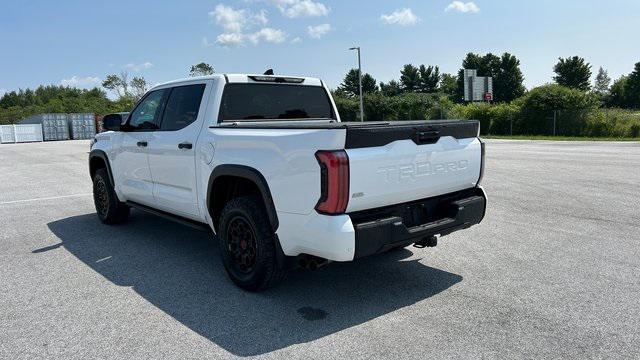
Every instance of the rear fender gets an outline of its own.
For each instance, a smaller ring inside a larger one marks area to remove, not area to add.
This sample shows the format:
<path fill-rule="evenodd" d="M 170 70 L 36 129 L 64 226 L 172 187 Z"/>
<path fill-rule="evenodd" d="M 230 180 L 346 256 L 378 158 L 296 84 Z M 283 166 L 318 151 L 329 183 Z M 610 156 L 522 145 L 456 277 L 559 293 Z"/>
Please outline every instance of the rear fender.
<path fill-rule="evenodd" d="M 246 179 L 252 182 L 258 187 L 266 209 L 271 226 L 274 232 L 278 229 L 279 224 L 275 206 L 273 200 L 267 181 L 259 171 L 251 167 L 233 164 L 224 164 L 215 167 L 210 176 L 207 189 L 206 202 L 209 213 L 211 214 L 210 204 L 212 204 L 216 195 L 213 187 L 216 179 L 222 176 L 233 176 Z"/>

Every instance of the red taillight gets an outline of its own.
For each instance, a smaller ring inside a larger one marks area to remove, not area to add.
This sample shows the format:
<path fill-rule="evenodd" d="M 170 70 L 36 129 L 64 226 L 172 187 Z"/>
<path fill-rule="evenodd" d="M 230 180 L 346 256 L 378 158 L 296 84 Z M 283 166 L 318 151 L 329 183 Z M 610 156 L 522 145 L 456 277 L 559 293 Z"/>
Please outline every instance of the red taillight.
<path fill-rule="evenodd" d="M 328 214 L 343 214 L 346 210 L 349 198 L 349 162 L 347 154 L 343 149 L 336 151 L 318 151 L 315 155 L 319 163 L 321 170 L 321 196 L 315 208 L 318 212 Z"/>

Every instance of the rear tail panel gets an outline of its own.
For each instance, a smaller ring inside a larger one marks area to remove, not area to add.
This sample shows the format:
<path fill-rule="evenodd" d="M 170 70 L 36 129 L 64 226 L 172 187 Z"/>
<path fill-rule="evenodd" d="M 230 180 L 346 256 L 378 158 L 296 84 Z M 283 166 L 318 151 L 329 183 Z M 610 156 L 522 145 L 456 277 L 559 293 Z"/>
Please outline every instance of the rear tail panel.
<path fill-rule="evenodd" d="M 409 125 L 409 129 L 403 124 L 394 130 L 394 125 L 380 130 L 385 135 L 377 137 L 370 132 L 368 139 L 363 136 L 362 130 L 357 140 L 349 141 L 351 128 L 347 128 L 347 154 L 349 158 L 350 174 L 350 195 L 347 212 L 353 212 L 423 199 L 475 187 L 479 181 L 481 170 L 481 143 L 477 136 L 477 122 L 472 122 L 449 123 L 444 127 L 432 126 L 426 128 Z"/>

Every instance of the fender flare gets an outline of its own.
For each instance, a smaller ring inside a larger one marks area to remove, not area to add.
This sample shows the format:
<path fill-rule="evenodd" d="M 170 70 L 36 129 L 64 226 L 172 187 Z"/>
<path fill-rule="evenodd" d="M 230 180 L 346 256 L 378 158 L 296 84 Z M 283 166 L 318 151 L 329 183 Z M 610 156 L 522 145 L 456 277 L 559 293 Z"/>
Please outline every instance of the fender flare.
<path fill-rule="evenodd" d="M 256 169 L 248 166 L 232 164 L 223 164 L 215 167 L 212 172 L 209 178 L 206 197 L 206 201 L 207 211 L 209 211 L 209 204 L 211 204 L 214 196 L 213 189 L 213 185 L 216 179 L 222 176 L 233 176 L 246 179 L 255 183 L 259 190 L 263 199 L 269 220 L 269 221 L 274 232 L 278 229 L 279 223 L 276 210 L 270 190 L 267 182 L 263 175 Z"/>
<path fill-rule="evenodd" d="M 106 165 L 107 172 L 112 185 L 115 186 L 115 184 L 113 174 L 111 169 L 109 160 L 107 155 L 103 150 L 95 149 L 96 150 L 91 150 L 89 156 L 89 166 L 90 176 L 92 175 L 91 172 L 91 160 L 96 157 L 102 159 Z"/>

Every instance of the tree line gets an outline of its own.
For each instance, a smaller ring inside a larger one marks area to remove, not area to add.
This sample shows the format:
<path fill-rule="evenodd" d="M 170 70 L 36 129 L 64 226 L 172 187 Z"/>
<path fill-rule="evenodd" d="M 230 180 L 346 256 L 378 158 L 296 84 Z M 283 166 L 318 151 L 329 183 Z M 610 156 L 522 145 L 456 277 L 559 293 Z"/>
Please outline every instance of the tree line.
<path fill-rule="evenodd" d="M 591 83 L 592 67 L 585 59 L 577 56 L 559 59 L 553 68 L 554 73 L 553 82 L 527 90 L 523 86 L 524 77 L 520 68 L 520 61 L 513 55 L 506 53 L 501 55 L 469 53 L 464 59 L 457 74 L 440 73 L 438 66 L 406 64 L 401 68 L 399 78 L 386 83 L 377 81 L 371 74 L 363 74 L 364 110 L 366 121 L 429 119 L 480 119 L 482 134 L 508 135 L 512 134 L 537 135 L 640 137 L 640 113 L 630 109 L 640 109 L 640 63 L 636 63 L 632 73 L 621 77 L 612 83 L 606 70 L 599 68 L 593 84 Z M 358 101 L 358 69 L 350 69 L 339 86 L 333 93 L 342 121 L 357 121 L 359 112 Z M 479 76 L 493 76 L 494 103 L 463 103 L 464 83 L 464 69 L 476 69 Z"/>
<path fill-rule="evenodd" d="M 385 96 L 397 96 L 408 93 L 440 94 L 457 103 L 461 103 L 464 96 L 464 69 L 476 69 L 478 76 L 489 76 L 493 78 L 493 102 L 509 103 L 522 97 L 527 91 L 523 83 L 524 77 L 520 67 L 520 60 L 515 56 L 506 52 L 500 56 L 489 53 L 484 55 L 472 53 L 466 55 L 457 74 L 441 73 L 438 66 L 405 64 L 400 71 L 399 79 L 386 82 L 379 82 L 369 73 L 362 74 L 363 94 L 380 93 Z M 559 59 L 553 68 L 555 74 L 553 78 L 554 84 L 595 94 L 605 107 L 640 108 L 640 63 L 635 64 L 634 70 L 628 75 L 623 76 L 612 83 L 607 71 L 600 66 L 593 85 L 591 84 L 592 66 L 583 58 L 575 56 Z M 349 69 L 339 87 L 333 92 L 337 96 L 351 98 L 359 96 L 358 69 Z"/>
<path fill-rule="evenodd" d="M 599 68 L 593 84 L 591 83 L 592 67 L 585 59 L 577 56 L 559 59 L 553 68 L 554 72 L 553 83 L 526 90 L 523 84 L 524 78 L 518 57 L 508 53 L 502 55 L 469 53 L 465 57 L 457 74 L 442 73 L 437 65 L 420 65 L 406 64 L 400 69 L 399 78 L 386 82 L 379 82 L 370 74 L 365 73 L 362 77 L 364 97 L 365 120 L 437 119 L 444 118 L 474 118 L 482 120 L 482 133 L 512 133 L 532 134 L 550 131 L 548 123 L 555 117 L 565 124 L 574 124 L 565 132 L 575 134 L 624 134 L 635 137 L 640 121 L 638 112 L 622 111 L 594 112 L 601 108 L 640 109 L 640 63 L 635 64 L 633 71 L 612 82 L 606 70 Z M 0 124 L 16 122 L 33 114 L 49 112 L 92 112 L 101 114 L 131 110 L 135 103 L 149 88 L 147 80 L 140 76 L 130 77 L 127 72 L 106 75 L 101 88 L 81 89 L 53 85 L 9 92 L 0 97 Z M 491 104 L 463 104 L 463 71 L 468 68 L 477 70 L 479 76 L 492 76 L 495 103 Z M 347 121 L 358 120 L 358 70 L 350 69 L 341 83 L 333 92 L 341 118 Z M 188 76 L 212 75 L 216 70 L 209 64 L 203 62 L 190 66 Z M 106 91 L 115 93 L 115 99 L 108 97 Z M 577 121 L 569 120 L 571 113 Z M 608 114 L 617 114 L 614 119 Z"/>
<path fill-rule="evenodd" d="M 5 93 L 0 99 L 0 124 L 6 124 L 15 123 L 29 116 L 42 113 L 73 113 L 88 112 L 100 114 L 130 111 L 138 100 L 149 90 L 150 86 L 147 80 L 142 76 L 131 77 L 128 72 L 123 71 L 119 73 L 106 75 L 101 88 L 83 89 L 58 85 L 39 86 L 35 90 L 29 89 L 22 89 Z M 213 74 L 214 70 L 212 66 L 206 63 L 199 63 L 190 67 L 189 76 L 200 76 Z M 111 91 L 116 96 L 113 100 L 108 97 L 106 91 Z"/>

